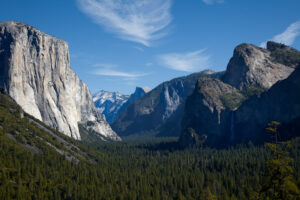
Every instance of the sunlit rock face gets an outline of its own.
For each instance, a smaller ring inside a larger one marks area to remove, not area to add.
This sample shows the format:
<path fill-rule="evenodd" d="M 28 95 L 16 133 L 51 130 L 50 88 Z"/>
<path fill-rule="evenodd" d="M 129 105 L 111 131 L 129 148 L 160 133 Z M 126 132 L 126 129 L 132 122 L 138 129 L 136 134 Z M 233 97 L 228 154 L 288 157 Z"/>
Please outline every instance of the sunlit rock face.
<path fill-rule="evenodd" d="M 181 134 L 179 142 L 183 147 L 203 142 L 214 147 L 225 146 L 229 144 L 244 143 L 249 141 L 258 142 L 264 141 L 265 129 L 269 122 L 274 121 L 279 121 L 283 123 L 287 123 L 300 124 L 300 115 L 299 84 L 299 76 L 300 52 L 292 48 L 285 45 L 272 42 L 268 42 L 266 49 L 247 44 L 242 44 L 237 46 L 224 74 L 219 79 L 215 79 L 204 77 L 199 78 L 194 91 L 192 95 L 188 97 L 185 104 L 184 115 L 182 122 Z"/>
<path fill-rule="evenodd" d="M 103 118 L 94 106 L 91 94 L 86 84 L 82 82 L 74 72 L 70 69 L 70 59 L 68 49 L 68 44 L 64 41 L 44 33 L 28 25 L 22 23 L 10 21 L 0 23 L 0 84 L 11 97 L 28 113 L 52 127 L 58 129 L 66 135 L 79 140 L 81 139 L 78 127 L 78 123 L 82 124 L 88 129 L 93 130 L 101 135 L 116 140 L 120 139 Z"/>
<path fill-rule="evenodd" d="M 267 42 L 267 49 L 262 48 L 249 44 L 241 44 L 235 48 L 233 56 L 228 64 L 227 69 L 222 79 L 226 83 L 230 84 L 238 89 L 244 89 L 250 86 L 259 87 L 264 89 L 268 89 L 278 81 L 286 79 L 294 70 L 299 61 L 299 52 L 287 46 L 273 42 Z M 291 58 L 295 56 L 295 59 Z"/>

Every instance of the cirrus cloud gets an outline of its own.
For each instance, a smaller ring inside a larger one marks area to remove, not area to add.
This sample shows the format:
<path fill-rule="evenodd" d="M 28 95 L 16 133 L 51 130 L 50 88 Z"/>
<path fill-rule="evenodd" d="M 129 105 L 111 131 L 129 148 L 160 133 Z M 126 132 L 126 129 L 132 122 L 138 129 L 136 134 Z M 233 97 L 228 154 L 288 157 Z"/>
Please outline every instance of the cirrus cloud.
<path fill-rule="evenodd" d="M 91 72 L 91 73 L 95 75 L 108 76 L 117 77 L 121 77 L 129 79 L 133 79 L 144 76 L 149 75 L 149 73 L 141 73 L 129 72 L 125 72 L 113 69 L 107 68 L 104 67 L 104 68 L 97 69 Z"/>
<path fill-rule="evenodd" d="M 300 21 L 296 21 L 298 22 L 293 23 L 290 25 L 288 27 L 283 33 L 276 35 L 271 39 L 269 40 L 276 42 L 288 45 L 292 45 L 297 37 L 300 33 Z M 264 42 L 260 44 L 260 47 L 266 47 L 266 43 L 268 42 Z"/>
<path fill-rule="evenodd" d="M 172 20 L 170 9 L 173 0 L 129 0 L 125 1 L 119 0 L 77 0 L 79 8 L 85 13 L 92 18 L 94 22 L 104 27 L 109 31 L 114 33 L 123 39 L 140 43 L 146 46 L 150 46 L 151 42 L 164 36 L 167 34 L 165 30 Z"/>
<path fill-rule="evenodd" d="M 210 64 L 210 58 L 208 55 L 204 54 L 204 49 L 201 50 L 184 53 L 173 53 L 165 54 L 158 56 L 158 57 L 160 64 L 168 68 L 179 71 L 192 72 L 200 71 L 208 68 Z"/>

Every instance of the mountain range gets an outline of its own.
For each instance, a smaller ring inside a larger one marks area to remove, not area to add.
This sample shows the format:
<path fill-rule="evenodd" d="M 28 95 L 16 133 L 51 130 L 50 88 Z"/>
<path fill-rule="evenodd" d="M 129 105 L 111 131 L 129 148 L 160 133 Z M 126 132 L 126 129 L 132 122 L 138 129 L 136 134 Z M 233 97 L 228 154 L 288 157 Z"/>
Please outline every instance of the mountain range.
<path fill-rule="evenodd" d="M 112 125 L 113 130 L 117 132 L 122 137 L 140 137 L 171 136 L 179 136 L 180 132 L 180 122 L 182 118 L 185 100 L 193 91 L 196 83 L 199 76 L 218 77 L 224 73 L 220 72 L 217 73 L 211 70 L 206 70 L 202 72 L 192 74 L 188 76 L 176 78 L 172 80 L 164 82 L 153 89 L 142 97 L 131 104 L 122 112 Z"/>
<path fill-rule="evenodd" d="M 213 146 L 223 146 L 251 141 L 259 143 L 266 140 L 264 130 L 270 121 L 280 121 L 285 126 L 290 127 L 290 135 L 298 135 L 296 127 L 300 126 L 299 93 L 299 76 L 300 52 L 288 46 L 272 42 L 267 42 L 267 48 L 262 48 L 249 44 L 242 44 L 236 47 L 225 71 L 219 72 L 207 70 L 164 82 L 151 90 L 138 86 L 132 95 L 123 95 L 117 92 L 108 92 L 101 90 L 92 96 L 88 88 L 71 69 L 68 48 L 68 44 L 64 41 L 44 33 L 31 26 L 19 22 L 11 21 L 0 23 L 0 92 L 9 96 L 19 105 L 22 110 L 51 128 L 77 140 L 85 139 L 94 142 L 98 139 L 119 141 L 123 137 L 138 138 L 143 139 L 157 137 L 179 137 L 179 144 L 184 147 L 198 143 L 203 143 Z"/>
<path fill-rule="evenodd" d="M 102 90 L 101 90 L 97 92 L 93 95 L 93 100 L 96 107 L 105 117 L 108 123 L 113 123 L 115 120 L 119 115 L 128 105 L 132 103 L 136 100 L 140 98 L 146 93 L 150 91 L 150 89 L 146 87 L 136 87 L 135 91 L 133 94 L 129 95 L 124 95 L 118 92 L 110 92 Z"/>
<path fill-rule="evenodd" d="M 242 105 L 241 109 L 246 105 L 249 100 L 255 97 L 258 98 L 270 89 L 275 84 L 289 77 L 300 62 L 300 55 L 299 51 L 285 45 L 272 42 L 267 42 L 267 49 L 248 44 L 241 44 L 235 48 L 233 55 L 228 64 L 226 71 L 222 72 L 215 72 L 208 70 L 162 83 L 144 96 L 129 106 L 123 111 L 112 125 L 112 128 L 122 137 L 151 137 L 180 136 L 180 144 L 193 143 L 194 135 L 204 136 L 211 135 L 207 139 L 207 144 L 221 145 L 219 143 L 228 144 L 251 140 L 256 141 L 262 141 L 259 137 L 254 137 L 239 136 L 242 128 L 237 118 L 238 114 L 241 110 L 235 111 Z M 269 105 L 273 101 L 269 99 Z M 246 128 L 244 132 L 251 129 Z M 261 133 L 261 130 L 254 130 Z M 247 112 L 243 114 L 247 117 Z M 267 123 L 265 119 L 264 126 Z M 282 120 L 285 122 L 289 120 Z"/>

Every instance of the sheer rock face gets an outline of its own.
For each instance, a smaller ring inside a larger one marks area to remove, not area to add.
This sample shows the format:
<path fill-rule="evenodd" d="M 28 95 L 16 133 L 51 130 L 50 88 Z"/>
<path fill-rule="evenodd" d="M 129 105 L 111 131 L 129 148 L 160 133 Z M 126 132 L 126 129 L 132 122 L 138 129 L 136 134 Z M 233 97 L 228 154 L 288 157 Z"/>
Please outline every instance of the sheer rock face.
<path fill-rule="evenodd" d="M 294 56 L 299 57 L 300 53 L 297 51 L 287 46 L 280 44 L 272 42 L 267 42 L 267 49 L 265 49 L 248 44 L 241 44 L 235 48 L 233 56 L 228 64 L 227 69 L 222 79 L 224 82 L 229 84 L 241 90 L 251 86 L 260 87 L 258 88 L 268 89 L 278 81 L 285 79 L 294 71 L 297 61 L 293 62 L 286 62 L 286 60 L 290 60 L 289 58 L 289 54 Z M 285 59 L 280 59 L 279 55 Z"/>
<path fill-rule="evenodd" d="M 30 26 L 17 22 L 1 22 L 0 27 L 0 84 L 11 97 L 28 113 L 52 127 L 57 128 L 65 134 L 76 139 L 80 139 L 78 123 L 82 123 L 87 129 L 91 129 L 104 136 L 113 139 L 118 140 L 119 138 L 106 122 L 94 106 L 91 94 L 88 88 L 70 68 L 70 60 L 68 50 L 68 45 L 66 42 L 46 34 Z"/>
<path fill-rule="evenodd" d="M 231 109 L 235 109 L 235 107 L 229 108 L 224 100 L 224 97 L 230 97 L 231 99 L 235 99 L 235 101 L 243 101 L 244 97 L 240 92 L 240 91 L 230 85 L 226 84 L 221 81 L 217 79 L 206 77 L 200 77 L 197 83 L 194 91 L 192 95 L 187 98 L 185 108 L 184 116 L 182 122 L 182 132 L 180 142 L 183 147 L 188 146 L 191 138 L 195 138 L 195 134 L 197 134 L 199 139 L 204 137 L 208 140 L 206 142 L 213 144 L 222 143 L 228 142 L 231 138 L 227 134 L 223 135 L 224 131 L 230 132 L 230 123 Z M 193 131 L 189 131 L 192 127 Z M 241 102 L 237 102 L 236 105 L 237 105 Z"/>
<path fill-rule="evenodd" d="M 272 42 L 268 42 L 267 49 L 264 49 L 247 44 L 242 44 L 235 49 L 234 54 L 229 63 L 226 71 L 220 80 L 202 77 L 198 81 L 193 94 L 187 99 L 182 124 L 180 143 L 183 147 L 201 141 L 204 137 L 206 144 L 213 146 L 225 146 L 229 144 L 241 143 L 251 141 L 256 142 L 260 142 L 264 140 L 264 129 L 268 123 L 275 120 L 285 123 L 300 123 L 299 72 L 300 52 L 285 45 Z"/>
<path fill-rule="evenodd" d="M 254 96 L 243 103 L 235 113 L 235 119 L 234 126 L 235 132 L 239 133 L 239 138 L 237 138 L 238 142 L 242 142 L 250 140 L 260 142 L 264 140 L 265 133 L 265 129 L 268 123 L 272 121 L 277 121 L 283 123 L 291 123 L 295 121 L 300 120 L 300 77 L 300 66 L 298 66 L 296 70 L 286 79 L 277 83 L 270 89 L 266 92 L 262 93 L 260 97 Z M 298 137 L 300 134 L 299 130 L 297 130 L 298 134 L 297 133 Z M 280 137 L 284 138 L 286 136 L 282 135 Z"/>
<path fill-rule="evenodd" d="M 116 121 L 112 125 L 113 129 L 121 136 L 130 136 L 132 135 L 140 137 L 167 136 L 179 136 L 180 132 L 180 123 L 182 119 L 185 100 L 186 100 L 187 96 L 191 95 L 195 87 L 195 85 L 199 76 L 205 76 L 218 77 L 223 73 L 218 73 L 207 70 L 199 73 L 195 73 L 188 76 L 174 79 L 161 84 L 144 95 L 144 96 L 128 106 L 119 116 Z"/>

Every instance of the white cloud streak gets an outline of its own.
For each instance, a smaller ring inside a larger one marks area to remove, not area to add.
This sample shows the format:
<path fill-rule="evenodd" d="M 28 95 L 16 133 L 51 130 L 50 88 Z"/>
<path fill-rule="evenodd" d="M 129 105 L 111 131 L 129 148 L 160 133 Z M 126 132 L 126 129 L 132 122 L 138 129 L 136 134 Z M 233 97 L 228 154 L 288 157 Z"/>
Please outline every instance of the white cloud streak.
<path fill-rule="evenodd" d="M 209 5 L 211 5 L 217 3 L 224 3 L 224 0 L 202 0 L 203 2 Z"/>
<path fill-rule="evenodd" d="M 114 64 L 106 63 L 98 63 L 91 66 L 95 67 L 99 67 L 109 69 L 113 68 L 117 68 L 118 66 Z"/>
<path fill-rule="evenodd" d="M 116 34 L 122 39 L 140 43 L 146 46 L 150 46 L 152 41 L 160 38 L 166 35 L 167 33 L 165 29 L 171 23 L 172 19 L 170 11 L 172 0 L 99 0 L 77 0 L 79 8 L 85 13 L 92 18 L 94 22 L 106 28 L 107 30 Z"/>
<path fill-rule="evenodd" d="M 272 41 L 288 45 L 292 45 L 297 37 L 300 33 L 300 21 L 298 21 L 296 22 L 291 24 L 284 32 L 273 37 L 273 38 L 269 40 Z M 260 44 L 260 48 L 261 47 L 265 48 L 267 42 L 264 42 Z"/>
<path fill-rule="evenodd" d="M 107 69 L 103 68 L 105 69 L 98 69 L 92 72 L 92 74 L 96 75 L 109 76 L 121 77 L 128 78 L 132 78 L 130 79 L 140 77 L 148 75 L 147 73 L 131 73 L 119 71 L 117 70 Z"/>
<path fill-rule="evenodd" d="M 204 54 L 205 49 L 204 51 L 203 49 L 197 51 L 185 53 L 171 53 L 158 56 L 158 57 L 160 64 L 164 66 L 178 71 L 193 72 L 200 71 L 209 68 L 209 62 L 210 58 L 209 56 Z"/>

